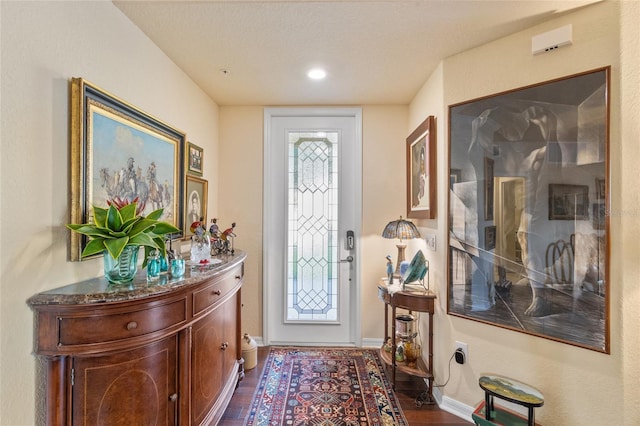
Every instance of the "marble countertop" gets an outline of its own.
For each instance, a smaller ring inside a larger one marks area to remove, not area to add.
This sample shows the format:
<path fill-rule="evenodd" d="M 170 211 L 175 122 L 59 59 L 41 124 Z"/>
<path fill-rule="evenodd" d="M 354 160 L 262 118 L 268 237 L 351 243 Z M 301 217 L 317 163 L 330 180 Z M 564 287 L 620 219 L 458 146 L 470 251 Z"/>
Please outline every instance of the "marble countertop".
<path fill-rule="evenodd" d="M 94 278 L 39 293 L 31 297 L 27 302 L 30 306 L 66 304 L 96 304 L 139 299 L 165 293 L 183 287 L 199 283 L 203 280 L 220 274 L 237 265 L 246 258 L 246 253 L 236 250 L 234 254 L 217 255 L 212 258 L 221 261 L 207 265 L 190 265 L 187 260 L 185 275 L 176 279 L 169 274 L 160 276 L 156 281 L 148 282 L 146 278 L 146 271 L 140 267 L 136 276 L 131 283 L 123 284 L 111 284 L 104 277 Z"/>

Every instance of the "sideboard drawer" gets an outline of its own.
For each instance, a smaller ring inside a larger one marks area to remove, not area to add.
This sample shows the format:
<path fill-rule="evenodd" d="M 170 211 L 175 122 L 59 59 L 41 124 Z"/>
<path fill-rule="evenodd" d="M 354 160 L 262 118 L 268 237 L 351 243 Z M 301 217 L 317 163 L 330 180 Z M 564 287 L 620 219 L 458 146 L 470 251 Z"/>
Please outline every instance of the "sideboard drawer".
<path fill-rule="evenodd" d="M 197 315 L 225 297 L 233 288 L 235 288 L 242 279 L 242 268 L 239 267 L 234 269 L 231 273 L 221 278 L 216 280 L 210 285 L 193 293 L 193 316 Z"/>
<path fill-rule="evenodd" d="M 109 314 L 100 313 L 93 316 L 69 317 L 63 316 L 58 318 L 59 322 L 59 346 L 99 343 L 124 339 L 143 335 L 162 330 L 181 323 L 187 321 L 186 299 L 182 298 L 167 304 L 152 307 L 145 309 Z"/>

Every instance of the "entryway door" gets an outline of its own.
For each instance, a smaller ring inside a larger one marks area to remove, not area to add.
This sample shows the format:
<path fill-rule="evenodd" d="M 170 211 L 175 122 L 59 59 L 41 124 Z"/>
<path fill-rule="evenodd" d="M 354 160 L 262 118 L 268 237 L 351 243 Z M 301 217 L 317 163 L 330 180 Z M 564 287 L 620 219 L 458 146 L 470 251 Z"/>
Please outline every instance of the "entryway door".
<path fill-rule="evenodd" d="M 264 114 L 264 178 L 263 275 L 263 340 L 265 344 L 316 345 L 329 346 L 348 345 L 361 346 L 360 305 L 359 249 L 362 202 L 362 113 L 360 108 L 309 108 L 266 108 Z"/>

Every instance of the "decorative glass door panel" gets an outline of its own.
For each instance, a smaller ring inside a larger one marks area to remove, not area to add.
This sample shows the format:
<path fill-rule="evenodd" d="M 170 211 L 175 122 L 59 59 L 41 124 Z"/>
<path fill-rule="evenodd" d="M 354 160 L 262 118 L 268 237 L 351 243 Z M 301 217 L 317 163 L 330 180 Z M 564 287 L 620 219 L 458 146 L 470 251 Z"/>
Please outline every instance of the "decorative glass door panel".
<path fill-rule="evenodd" d="M 337 176 L 338 164 L 338 132 L 288 132 L 288 219 L 287 268 L 287 305 L 285 322 L 335 322 L 339 320 L 338 299 L 338 180 Z"/>

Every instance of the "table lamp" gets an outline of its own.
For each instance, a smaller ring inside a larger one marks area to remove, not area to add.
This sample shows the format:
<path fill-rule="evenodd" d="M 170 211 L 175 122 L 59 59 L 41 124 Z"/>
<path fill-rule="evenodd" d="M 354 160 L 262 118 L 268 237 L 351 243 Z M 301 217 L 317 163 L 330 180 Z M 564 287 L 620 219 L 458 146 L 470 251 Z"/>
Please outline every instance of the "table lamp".
<path fill-rule="evenodd" d="M 397 261 L 394 274 L 395 278 L 400 276 L 400 265 L 405 259 L 405 254 L 406 244 L 403 244 L 403 240 L 417 238 L 421 237 L 420 233 L 415 225 L 411 221 L 405 220 L 400 215 L 400 219 L 389 222 L 384 229 L 382 233 L 382 237 L 389 239 L 398 239 L 401 241 L 396 246 L 398 250 Z"/>

